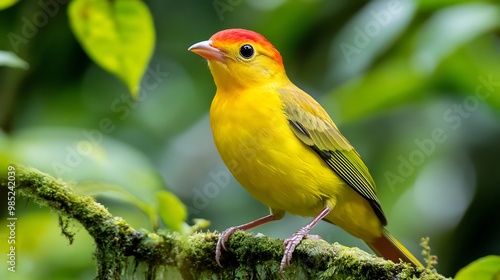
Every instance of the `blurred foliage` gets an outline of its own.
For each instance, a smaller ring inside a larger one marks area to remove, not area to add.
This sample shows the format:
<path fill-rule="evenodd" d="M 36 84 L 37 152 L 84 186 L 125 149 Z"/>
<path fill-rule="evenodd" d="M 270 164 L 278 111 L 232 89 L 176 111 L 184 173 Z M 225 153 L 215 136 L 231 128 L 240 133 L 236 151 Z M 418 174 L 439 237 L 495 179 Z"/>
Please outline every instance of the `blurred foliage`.
<path fill-rule="evenodd" d="M 438 256 L 437 271 L 451 277 L 465 265 L 483 256 L 500 254 L 499 178 L 500 136 L 500 7 L 497 1 L 407 1 L 389 0 L 369 1 L 284 0 L 266 1 L 124 1 L 141 9 L 88 9 L 87 19 L 77 12 L 89 1 L 75 0 L 68 5 L 58 1 L 42 1 L 22 1 L 8 8 L 0 1 L 0 23 L 0 168 L 5 171 L 9 161 L 21 162 L 74 183 L 82 192 L 95 195 L 115 215 L 121 216 L 134 227 L 151 229 L 156 226 L 158 212 L 162 218 L 177 213 L 175 225 L 163 221 L 157 225 L 187 232 L 183 207 L 172 193 L 184 202 L 190 218 L 203 218 L 211 221 L 210 229 L 217 230 L 244 223 L 266 214 L 268 210 L 248 195 L 229 174 L 219 158 L 212 141 L 207 114 L 215 89 L 210 73 L 203 59 L 187 51 L 188 47 L 225 28 L 241 27 L 254 30 L 266 36 L 282 54 L 288 74 L 295 83 L 319 100 L 364 159 L 378 185 L 379 196 L 388 218 L 390 231 L 417 256 L 419 238 L 429 235 L 432 252 Z M 91 241 L 82 227 L 74 224 L 75 244 L 71 245 L 61 236 L 56 217 L 47 210 L 18 197 L 16 212 L 18 218 L 17 237 L 19 261 L 15 279 L 88 279 L 94 275 Z M 311 219 L 287 216 L 284 220 L 254 230 L 276 237 L 287 237 Z M 365 245 L 336 227 L 323 222 L 313 231 L 329 241 L 367 249 Z M 143 28 L 133 30 L 127 16 L 142 17 Z M 123 52 L 135 52 L 128 62 L 116 63 L 116 56 Z M 140 91 L 134 100 L 130 95 L 143 74 Z M 100 21 L 116 28 L 112 33 L 102 31 Z M 0 238 L 7 239 L 7 227 L 1 226 Z M 7 270 L 0 270 L 0 278 L 11 276 Z M 0 252 L 7 252 L 5 242 L 0 242 Z M 1 207 L 0 214 L 5 222 L 6 207 Z M 174 211 L 166 205 L 179 205 Z M 120 76 L 124 84 L 110 73 Z M 207 222 L 198 220 L 196 227 Z M 154 41 L 154 53 L 149 61 Z"/>
<path fill-rule="evenodd" d="M 13 5 L 19 1 L 20 0 L 0 0 L 0 9 L 4 9 L 9 7 Z"/>
<path fill-rule="evenodd" d="M 22 68 L 24 69 L 28 68 L 28 64 L 24 61 L 11 52 L 0 51 L 0 66 L 5 66 Z"/>
<path fill-rule="evenodd" d="M 157 202 L 159 211 L 158 212 L 162 218 L 167 227 L 179 232 L 182 232 L 183 228 L 182 226 L 187 217 L 187 209 L 184 205 L 176 196 L 169 192 L 165 191 L 161 191 L 156 194 Z"/>
<path fill-rule="evenodd" d="M 475 261 L 465 267 L 458 272 L 455 279 L 458 280 L 488 279 L 495 280 L 500 279 L 500 256 L 486 256 Z"/>

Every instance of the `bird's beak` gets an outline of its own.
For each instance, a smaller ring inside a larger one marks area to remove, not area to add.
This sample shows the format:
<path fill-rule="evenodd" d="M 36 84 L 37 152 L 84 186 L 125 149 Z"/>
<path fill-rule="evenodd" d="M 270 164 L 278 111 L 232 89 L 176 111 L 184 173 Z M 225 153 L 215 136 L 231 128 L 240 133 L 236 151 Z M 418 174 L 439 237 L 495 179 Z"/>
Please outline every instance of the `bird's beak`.
<path fill-rule="evenodd" d="M 188 51 L 191 51 L 207 59 L 208 60 L 212 60 L 216 61 L 225 62 L 224 57 L 224 52 L 215 47 L 211 46 L 212 40 L 209 40 L 205 41 L 199 42 L 195 44 L 188 48 Z"/>

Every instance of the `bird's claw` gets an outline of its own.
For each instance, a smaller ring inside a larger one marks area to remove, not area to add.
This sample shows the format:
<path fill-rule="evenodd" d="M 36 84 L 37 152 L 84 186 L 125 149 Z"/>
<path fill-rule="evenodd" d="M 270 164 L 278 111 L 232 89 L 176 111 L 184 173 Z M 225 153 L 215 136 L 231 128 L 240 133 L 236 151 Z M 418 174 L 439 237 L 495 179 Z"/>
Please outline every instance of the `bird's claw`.
<path fill-rule="evenodd" d="M 304 238 L 308 237 L 308 230 L 304 228 L 301 228 L 301 229 L 288 238 L 283 242 L 284 252 L 283 258 L 282 258 L 280 266 L 280 273 L 283 275 L 285 268 L 290 265 L 290 261 L 292 257 L 292 255 L 296 247 Z M 319 237 L 317 236 L 310 236 L 313 238 Z"/>
<path fill-rule="evenodd" d="M 237 227 L 232 227 L 225 230 L 221 233 L 216 245 L 216 254 L 215 259 L 217 263 L 221 268 L 222 266 L 220 260 L 220 258 L 222 254 L 222 250 L 227 251 L 225 244 L 229 239 L 230 236 L 240 228 Z"/>

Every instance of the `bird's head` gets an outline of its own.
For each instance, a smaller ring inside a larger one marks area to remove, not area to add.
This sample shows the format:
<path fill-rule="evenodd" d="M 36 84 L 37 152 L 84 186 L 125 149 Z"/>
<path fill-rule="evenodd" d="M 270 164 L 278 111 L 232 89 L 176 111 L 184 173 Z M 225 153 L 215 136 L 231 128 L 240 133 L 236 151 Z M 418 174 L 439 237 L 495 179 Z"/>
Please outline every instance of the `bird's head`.
<path fill-rule="evenodd" d="M 261 35 L 252 31 L 241 29 L 227 29 L 214 34 L 209 40 L 200 42 L 191 46 L 188 50 L 193 52 L 207 59 L 215 82 L 218 89 L 233 90 L 243 89 L 247 87 L 253 87 L 258 84 L 287 80 L 281 78 L 286 76 L 281 55 L 267 39 Z"/>

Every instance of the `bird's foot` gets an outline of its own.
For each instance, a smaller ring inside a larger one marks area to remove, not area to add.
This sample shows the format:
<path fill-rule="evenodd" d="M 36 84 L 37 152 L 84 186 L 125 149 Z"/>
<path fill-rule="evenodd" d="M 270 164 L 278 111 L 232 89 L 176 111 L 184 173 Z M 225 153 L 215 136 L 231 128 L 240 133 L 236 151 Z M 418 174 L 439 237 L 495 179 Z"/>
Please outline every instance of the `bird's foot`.
<path fill-rule="evenodd" d="M 215 258 L 217 263 L 221 268 L 222 266 L 220 260 L 220 258 L 222 254 L 222 250 L 228 251 L 225 245 L 225 241 L 226 243 L 232 234 L 241 229 L 238 227 L 230 227 L 222 232 L 217 242 L 216 247 L 216 254 Z"/>
<path fill-rule="evenodd" d="M 295 233 L 284 241 L 283 245 L 284 249 L 284 253 L 280 266 L 280 272 L 283 276 L 284 270 L 285 268 L 290 265 L 290 261 L 292 257 L 292 255 L 297 245 L 305 238 L 321 239 L 322 238 L 317 235 L 308 235 L 309 229 L 309 228 L 304 227 L 300 229 Z"/>

